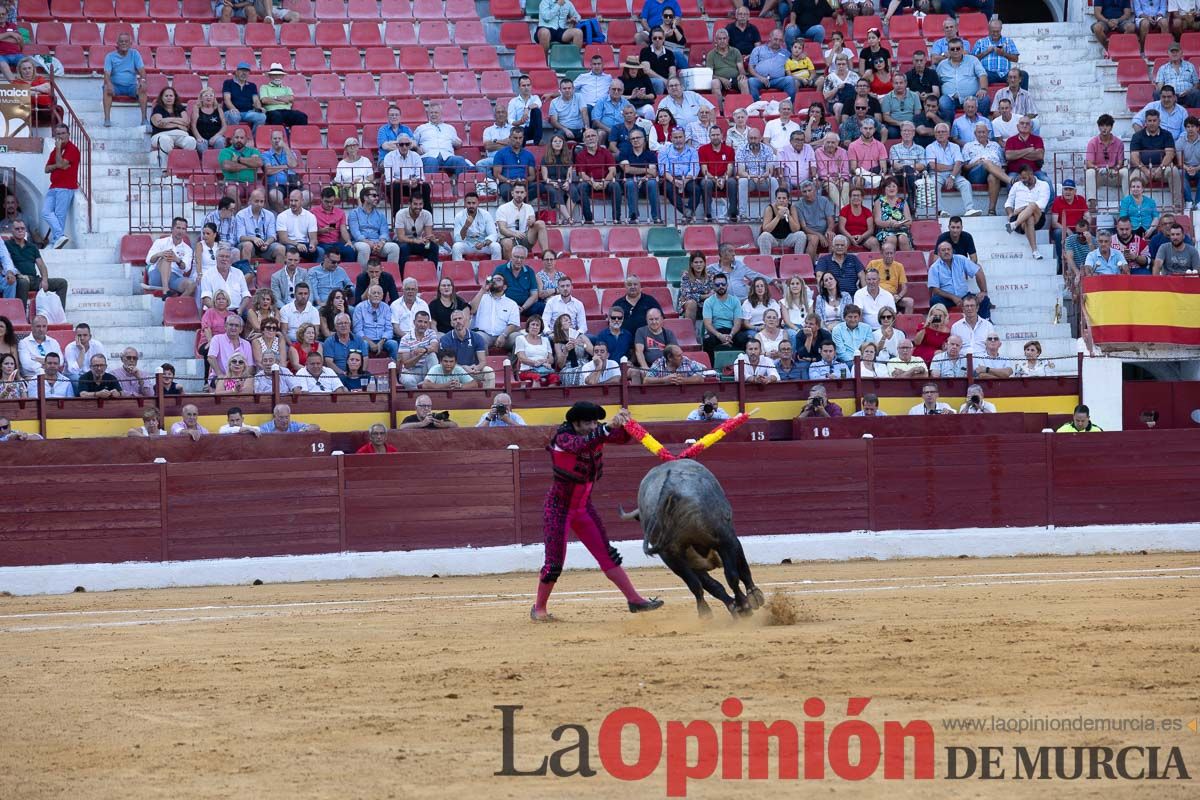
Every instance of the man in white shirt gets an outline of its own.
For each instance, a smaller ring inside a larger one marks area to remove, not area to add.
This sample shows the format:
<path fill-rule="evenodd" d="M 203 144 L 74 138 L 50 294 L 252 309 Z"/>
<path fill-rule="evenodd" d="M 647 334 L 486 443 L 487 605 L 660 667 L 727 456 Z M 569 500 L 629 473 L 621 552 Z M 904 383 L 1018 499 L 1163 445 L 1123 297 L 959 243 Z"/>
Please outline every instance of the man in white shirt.
<path fill-rule="evenodd" d="M 927 415 L 950 414 L 955 413 L 952 407 L 945 403 L 940 401 L 937 385 L 933 383 L 927 383 L 922 388 L 922 402 L 912 407 L 908 413 L 910 415 Z"/>
<path fill-rule="evenodd" d="M 581 332 L 586 332 L 586 312 L 581 301 L 572 296 L 573 282 L 569 277 L 561 277 L 557 284 L 558 293 L 549 297 L 545 302 L 544 309 L 542 315 L 543 331 L 552 331 L 554 323 L 562 314 L 568 314 L 571 319 L 570 327 Z"/>
<path fill-rule="evenodd" d="M 493 274 L 483 281 L 481 288 L 471 302 L 472 320 L 476 326 L 472 329 L 482 336 L 488 349 L 496 342 L 506 343 L 511 335 L 520 329 L 520 311 L 515 302 L 506 296 L 507 285 L 503 275 Z"/>
<path fill-rule="evenodd" d="M 518 81 L 518 95 L 509 101 L 507 107 L 507 116 L 510 125 L 524 129 L 525 133 L 525 144 L 540 144 L 543 135 L 542 104 L 541 97 L 532 93 L 532 80 L 527 76 L 521 76 Z"/>
<path fill-rule="evenodd" d="M 239 407 L 232 407 L 227 412 L 227 423 L 219 428 L 218 434 L 248 434 L 258 437 L 260 433 L 257 427 L 249 424 L 245 423 L 242 409 Z"/>
<path fill-rule="evenodd" d="M 465 170 L 470 166 L 469 161 L 455 154 L 455 148 L 462 146 L 462 141 L 454 127 L 442 121 L 442 106 L 438 103 L 431 103 L 427 110 L 428 122 L 419 126 L 414 133 L 417 153 L 422 157 L 425 173 L 430 174 L 443 169 L 454 175 Z"/>
<path fill-rule="evenodd" d="M 63 370 L 72 381 L 77 380 L 82 373 L 88 371 L 93 356 L 106 354 L 106 350 L 100 342 L 92 338 L 90 327 L 87 323 L 80 323 L 75 326 L 75 340 L 67 345 L 63 353 Z"/>
<path fill-rule="evenodd" d="M 970 295 L 963 298 L 961 306 L 964 316 L 951 327 L 951 334 L 959 338 L 962 343 L 964 353 L 974 356 L 983 355 L 986 351 L 986 341 L 989 336 L 995 336 L 995 329 L 992 323 L 978 315 L 978 302 L 975 297 Z"/>
<path fill-rule="evenodd" d="M 509 146 L 509 139 L 514 126 L 509 123 L 507 108 L 504 104 L 497 104 L 494 113 L 494 124 L 484 129 L 482 133 L 482 146 L 486 156 L 475 163 L 476 169 L 490 175 L 494 154 L 498 151 Z"/>
<path fill-rule="evenodd" d="M 793 119 L 794 107 L 792 101 L 788 99 L 779 100 L 779 116 L 775 119 L 768 121 L 765 125 L 763 132 L 764 140 L 777 152 L 788 146 L 791 141 L 791 135 L 793 131 L 803 131 L 801 125 Z"/>
<path fill-rule="evenodd" d="M 431 204 L 431 188 L 424 178 L 425 172 L 424 159 L 416 153 L 411 137 L 402 133 L 396 140 L 397 147 L 385 157 L 383 163 L 384 179 L 390 187 L 391 202 L 393 207 L 399 209 L 404 205 L 408 197 L 419 195 L 427 207 Z"/>
<path fill-rule="evenodd" d="M 279 392 L 284 393 L 291 392 L 294 384 L 294 376 L 287 367 L 278 365 L 278 356 L 272 351 L 264 349 L 260 357 L 259 370 L 255 377 L 255 392 L 268 394 L 272 392 L 272 375 L 275 371 L 275 367 L 279 366 L 278 374 Z"/>
<path fill-rule="evenodd" d="M 658 109 L 667 108 L 675 118 L 676 126 L 685 128 L 699 118 L 699 111 L 700 107 L 715 108 L 712 103 L 694 91 L 685 91 L 679 78 L 672 77 L 667 82 L 667 94 L 658 105 Z"/>
<path fill-rule="evenodd" d="M 312 262 L 317 260 L 317 242 L 318 224 L 314 215 L 303 207 L 303 193 L 299 190 L 293 190 L 288 196 L 289 207 L 276 216 L 276 234 L 280 243 L 285 246 L 292 245 L 296 246 L 303 260 Z"/>
<path fill-rule="evenodd" d="M 196 285 L 193 252 L 188 236 L 188 223 L 185 217 L 177 217 L 173 219 L 171 233 L 156 240 L 152 245 L 146 256 L 147 266 L 158 270 L 159 279 L 156 285 L 184 296 L 192 295 Z"/>
<path fill-rule="evenodd" d="M 1005 207 L 1009 220 L 1004 227 L 1010 234 L 1016 229 L 1023 229 L 1033 258 L 1037 260 L 1043 259 L 1043 255 L 1039 252 L 1036 242 L 1036 231 L 1045 225 L 1045 212 L 1050 202 L 1050 188 L 1047 182 L 1037 178 L 1031 166 L 1027 164 L 1020 169 L 1020 179 L 1011 185 Z"/>
<path fill-rule="evenodd" d="M 997 413 L 995 405 L 985 399 L 982 386 L 978 384 L 971 384 L 967 389 L 967 401 L 961 405 L 958 414 L 964 414 Z"/>
<path fill-rule="evenodd" d="M 453 224 L 452 260 L 461 261 L 467 253 L 477 254 L 486 253 L 490 259 L 500 260 L 502 255 L 497 227 L 490 213 L 479 207 L 479 197 L 473 190 L 464 194 L 464 208 L 456 214 Z"/>
<path fill-rule="evenodd" d="M 305 281 L 300 281 L 295 285 L 294 294 L 294 300 L 280 307 L 279 317 L 286 328 L 287 337 L 289 341 L 296 341 L 298 330 L 302 325 L 310 323 L 319 327 L 320 321 L 319 312 L 315 305 L 310 303 L 311 291 L 309 286 Z"/>
<path fill-rule="evenodd" d="M 75 394 L 72 382 L 59 370 L 63 359 L 58 353 L 48 352 L 44 358 L 43 364 L 44 374 L 45 398 L 73 398 Z M 38 381 L 36 375 L 28 381 L 27 391 L 28 397 L 38 397 Z"/>
<path fill-rule="evenodd" d="M 895 312 L 897 303 L 894 297 L 890 292 L 880 287 L 880 278 L 878 270 L 874 268 L 868 268 L 865 272 L 866 286 L 857 290 L 852 302 L 861 309 L 864 322 L 876 332 L 881 328 L 877 315 L 881 309 L 888 308 Z"/>
<path fill-rule="evenodd" d="M 762 356 L 762 346 L 760 341 L 756 339 L 747 340 L 745 352 L 738 356 L 734 365 L 734 372 L 736 376 L 739 370 L 743 370 L 746 383 L 773 383 L 778 382 L 779 378 L 777 370 L 772 361 Z M 739 363 L 745 365 L 739 367 Z"/>
<path fill-rule="evenodd" d="M 304 367 L 297 373 L 294 383 L 294 388 L 307 393 L 334 393 L 346 391 L 337 374 L 332 368 L 325 366 L 321 353 L 315 351 L 308 353 Z"/>
<path fill-rule="evenodd" d="M 518 184 L 512 187 L 512 199 L 498 208 L 495 217 L 496 226 L 501 237 L 500 242 L 504 259 L 509 259 L 513 246 L 522 245 L 530 249 L 539 244 L 543 251 L 549 247 L 545 222 L 536 219 L 534 208 L 526 202 L 527 190 L 524 185 Z"/>
<path fill-rule="evenodd" d="M 201 293 L 202 303 L 205 308 L 213 308 L 213 298 L 218 290 L 224 290 L 230 298 L 230 310 L 236 310 L 236 313 L 243 313 L 249 306 L 251 298 L 243 273 L 239 270 L 232 269 L 234 251 L 232 247 L 224 244 L 218 246 L 216 261 L 216 269 L 205 272 L 201 281 Z"/>
<path fill-rule="evenodd" d="M 415 330 L 414 318 L 417 313 L 423 311 L 428 314 L 430 310 L 428 304 L 418 295 L 419 287 L 417 280 L 410 277 L 403 280 L 401 297 L 391 304 L 393 332 L 397 341 Z"/>
<path fill-rule="evenodd" d="M 47 354 L 53 353 L 62 358 L 62 352 L 58 341 L 47 335 L 49 320 L 44 316 L 38 313 L 31 322 L 31 333 L 19 341 L 18 352 L 22 377 L 27 379 L 33 377 L 43 369 L 43 364 Z"/>
<path fill-rule="evenodd" d="M 575 91 L 580 100 L 588 110 L 607 95 L 612 78 L 604 73 L 604 59 L 599 55 L 593 55 L 590 62 L 590 70 L 580 74 L 575 78 L 573 83 Z"/>
<path fill-rule="evenodd" d="M 967 377 L 967 370 L 966 357 L 962 350 L 963 342 L 958 336 L 952 335 L 947 338 L 943 350 L 936 353 L 930 363 L 930 371 L 931 377 L 946 379 L 963 378 Z"/>
<path fill-rule="evenodd" d="M 596 342 L 593 346 L 593 358 L 580 366 L 580 376 L 582 384 L 589 385 L 613 384 L 618 382 L 621 376 L 619 363 L 609 359 L 608 346 L 602 342 Z"/>

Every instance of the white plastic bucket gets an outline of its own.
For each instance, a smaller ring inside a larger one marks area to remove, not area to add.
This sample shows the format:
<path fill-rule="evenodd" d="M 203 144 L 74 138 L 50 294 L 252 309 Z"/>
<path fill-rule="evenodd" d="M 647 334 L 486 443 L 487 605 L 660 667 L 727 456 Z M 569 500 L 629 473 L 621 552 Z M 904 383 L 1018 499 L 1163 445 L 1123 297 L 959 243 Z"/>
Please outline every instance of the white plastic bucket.
<path fill-rule="evenodd" d="M 710 90 L 713 78 L 713 70 L 705 67 L 696 67 L 682 70 L 681 75 L 684 89 L 693 91 L 702 92 Z"/>

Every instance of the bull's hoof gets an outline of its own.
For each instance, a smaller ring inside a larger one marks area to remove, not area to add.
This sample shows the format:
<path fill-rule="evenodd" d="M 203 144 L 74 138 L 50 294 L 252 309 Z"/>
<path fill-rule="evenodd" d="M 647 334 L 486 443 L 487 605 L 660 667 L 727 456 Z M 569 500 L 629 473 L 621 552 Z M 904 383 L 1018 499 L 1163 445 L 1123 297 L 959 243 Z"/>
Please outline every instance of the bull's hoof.
<path fill-rule="evenodd" d="M 637 613 L 655 610 L 663 606 L 665 602 L 658 598 L 650 598 L 639 603 L 629 602 L 628 606 L 630 613 Z"/>
<path fill-rule="evenodd" d="M 726 607 L 729 613 L 736 619 L 739 614 L 739 610 L 737 604 L 733 602 L 729 602 L 731 603 L 726 603 Z"/>
<path fill-rule="evenodd" d="M 698 615 L 702 618 L 710 618 L 714 615 L 707 603 L 699 603 L 697 606 Z"/>
<path fill-rule="evenodd" d="M 745 617 L 750 617 L 753 613 L 753 609 L 748 605 L 742 605 L 737 607 L 736 611 L 738 616 Z"/>
<path fill-rule="evenodd" d="M 758 587 L 754 587 L 750 591 L 747 598 L 752 609 L 760 609 L 765 603 L 764 595 Z"/>

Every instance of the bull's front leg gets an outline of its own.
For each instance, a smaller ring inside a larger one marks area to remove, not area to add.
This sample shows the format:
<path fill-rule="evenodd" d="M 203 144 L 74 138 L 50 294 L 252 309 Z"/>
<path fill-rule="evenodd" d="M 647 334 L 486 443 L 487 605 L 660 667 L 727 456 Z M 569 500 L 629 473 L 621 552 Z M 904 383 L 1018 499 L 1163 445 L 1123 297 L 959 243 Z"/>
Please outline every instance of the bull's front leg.
<path fill-rule="evenodd" d="M 750 568 L 746 559 L 743 548 L 739 541 L 735 536 L 734 543 L 736 552 L 738 569 L 742 582 L 745 586 L 749 602 L 752 608 L 757 609 L 762 607 L 765 602 L 763 593 L 756 585 L 753 580 Z"/>
<path fill-rule="evenodd" d="M 722 538 L 723 542 L 720 549 L 726 580 L 733 592 L 735 605 L 741 615 L 750 615 L 752 611 L 751 603 L 742 591 L 738 566 L 738 555 L 736 547 L 737 540 L 731 536 Z"/>
<path fill-rule="evenodd" d="M 697 574 L 701 583 L 708 592 L 723 603 L 731 614 L 736 617 L 740 613 L 734 598 L 730 596 L 723 585 L 706 572 L 701 572 Z"/>

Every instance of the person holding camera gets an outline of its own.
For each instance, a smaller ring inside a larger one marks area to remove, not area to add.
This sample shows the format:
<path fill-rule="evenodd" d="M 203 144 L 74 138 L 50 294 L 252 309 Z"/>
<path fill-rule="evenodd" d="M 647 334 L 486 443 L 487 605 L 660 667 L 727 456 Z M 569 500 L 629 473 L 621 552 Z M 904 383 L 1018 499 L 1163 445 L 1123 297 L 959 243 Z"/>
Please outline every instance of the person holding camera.
<path fill-rule="evenodd" d="M 967 390 L 967 401 L 960 406 L 958 413 L 965 414 L 996 413 L 997 411 L 995 405 L 984 399 L 984 394 L 981 385 L 977 384 L 971 384 Z"/>
<path fill-rule="evenodd" d="M 431 398 L 427 395 L 419 395 L 415 401 L 415 413 L 404 418 L 397 430 L 406 430 L 452 428 L 458 427 L 457 423 L 450 420 L 449 411 L 434 412 Z"/>
<path fill-rule="evenodd" d="M 500 393 L 494 396 L 493 407 L 482 415 L 475 427 L 505 427 L 526 426 L 525 422 L 516 412 L 512 411 L 512 399 L 507 393 Z"/>
<path fill-rule="evenodd" d="M 728 413 L 719 407 L 719 396 L 714 390 L 704 392 L 702 403 L 688 414 L 686 421 L 721 421 L 729 419 Z"/>
<path fill-rule="evenodd" d="M 939 400 L 939 393 L 937 385 L 933 383 L 927 383 L 922 386 L 922 402 L 912 407 L 908 413 L 910 415 L 926 415 L 949 414 L 955 413 L 952 407 Z"/>
<path fill-rule="evenodd" d="M 821 385 L 815 385 L 810 389 L 808 401 L 799 414 L 799 418 L 808 418 L 817 417 L 832 418 L 845 416 L 839 404 L 829 402 L 826 388 Z"/>

